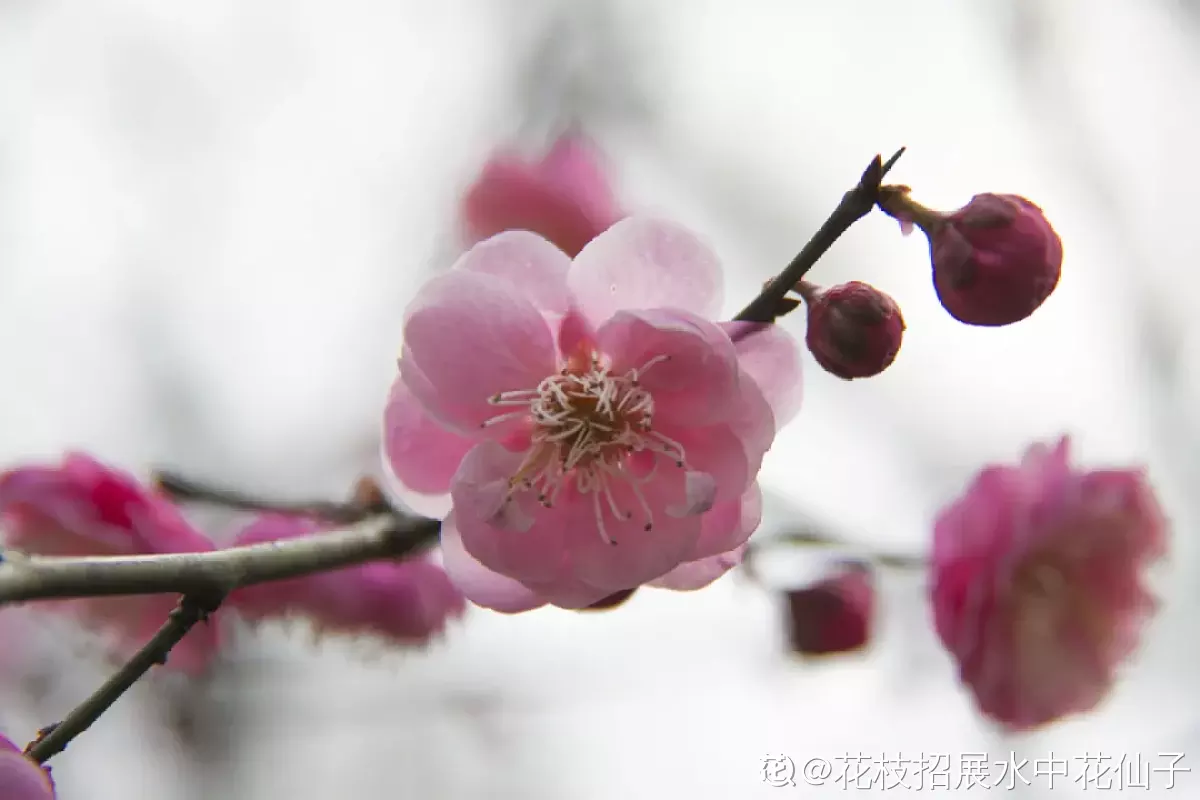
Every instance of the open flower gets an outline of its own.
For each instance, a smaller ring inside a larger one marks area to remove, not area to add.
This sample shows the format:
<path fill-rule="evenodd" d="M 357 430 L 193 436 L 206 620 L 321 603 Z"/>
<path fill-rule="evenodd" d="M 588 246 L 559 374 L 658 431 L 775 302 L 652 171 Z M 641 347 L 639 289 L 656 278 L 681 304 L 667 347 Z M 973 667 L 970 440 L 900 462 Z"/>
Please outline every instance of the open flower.
<path fill-rule="evenodd" d="M 464 196 L 462 207 L 464 236 L 471 245 L 507 230 L 529 230 L 542 236 L 573 257 L 590 241 L 624 216 L 618 205 L 598 154 L 589 141 L 577 135 L 567 134 L 559 137 L 541 160 L 529 161 L 514 153 L 502 152 L 488 161 L 479 177 Z"/>
<path fill-rule="evenodd" d="M 68 454 L 60 466 L 33 466 L 16 468 L 0 475 L 0 518 L 8 546 L 30 554 L 73 556 L 162 554 L 212 551 L 213 543 L 191 526 L 169 500 L 141 486 L 130 476 L 112 469 L 83 454 Z M 39 603 L 38 607 L 58 608 L 75 614 L 85 622 L 111 632 L 122 652 L 140 648 L 163 624 L 178 601 L 172 594 L 92 598 Z M 196 625 L 171 652 L 168 666 L 188 672 L 199 672 L 210 660 L 220 644 L 217 624 Z"/>
<path fill-rule="evenodd" d="M 0 733 L 0 800 L 53 800 L 56 796 L 54 784 L 47 770 L 23 754 L 21 748 Z"/>
<path fill-rule="evenodd" d="M 1069 441 L 1065 437 L 1054 447 L 1032 445 L 1019 466 L 990 466 L 981 472 L 964 496 L 942 511 L 935 524 L 931 590 L 936 628 L 982 712 L 1013 730 L 1032 728 L 1069 714 L 1090 711 L 1105 697 L 1113 684 L 1117 665 L 1135 649 L 1143 623 L 1156 604 L 1142 583 L 1142 569 L 1165 551 L 1165 523 L 1157 501 L 1142 472 L 1134 470 L 1075 471 L 1069 464 Z"/>
<path fill-rule="evenodd" d="M 527 232 L 506 232 L 476 246 L 450 271 L 427 284 L 408 308 L 400 370 L 385 413 L 385 456 L 402 498 L 450 492 L 453 507 L 441 530 L 446 569 L 470 600 L 498 610 L 519 611 L 549 603 L 566 608 L 583 608 L 617 592 L 658 580 L 670 588 L 691 589 L 710 582 L 738 561 L 738 550 L 758 524 L 760 499 L 754 479 L 779 426 L 796 410 L 799 394 L 799 356 L 793 339 L 776 326 L 760 327 L 732 342 L 729 332 L 739 325 L 710 322 L 720 308 L 721 274 L 713 253 L 689 232 L 668 222 L 631 218 L 618 223 L 590 243 L 573 261 L 543 238 Z"/>
<path fill-rule="evenodd" d="M 257 620 L 298 616 L 311 620 L 319 629 L 333 633 L 376 635 L 398 643 L 417 644 L 426 642 L 444 630 L 448 619 L 461 616 L 465 607 L 464 597 L 453 585 L 441 567 L 423 555 L 401 560 L 376 562 L 285 580 L 259 584 L 237 590 L 230 595 L 229 606 L 248 619 Z M 328 525 L 304 517 L 270 514 L 257 518 L 236 537 L 235 545 L 247 545 L 301 537 L 326 529 Z"/>

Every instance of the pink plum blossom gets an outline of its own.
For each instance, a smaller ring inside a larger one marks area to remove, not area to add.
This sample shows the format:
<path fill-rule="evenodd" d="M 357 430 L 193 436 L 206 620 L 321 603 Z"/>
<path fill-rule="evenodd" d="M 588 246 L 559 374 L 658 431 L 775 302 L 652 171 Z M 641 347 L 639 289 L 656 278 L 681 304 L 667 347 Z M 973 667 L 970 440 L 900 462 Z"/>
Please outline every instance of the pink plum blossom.
<path fill-rule="evenodd" d="M 402 499 L 449 492 L 453 507 L 441 530 L 445 568 L 471 601 L 486 607 L 514 613 L 547 604 L 581 609 L 625 589 L 651 583 L 676 590 L 705 586 L 740 561 L 742 546 L 758 524 L 762 505 L 755 477 L 778 428 L 797 410 L 800 388 L 798 349 L 792 337 L 776 326 L 761 326 L 734 342 L 729 334 L 743 323 L 713 323 L 721 305 L 722 278 L 716 257 L 695 235 L 673 223 L 629 217 L 600 234 L 573 260 L 544 239 L 529 232 L 506 232 L 473 247 L 451 271 L 428 282 L 407 310 L 400 370 L 385 412 L 385 461 Z"/>
<path fill-rule="evenodd" d="M 0 800 L 53 800 L 56 796 L 54 783 L 47 770 L 23 754 L 22 749 L 0 733 Z"/>
<path fill-rule="evenodd" d="M 0 521 L 9 547 L 31 554 L 65 556 L 132 555 L 201 552 L 213 549 L 213 544 L 185 520 L 177 508 L 166 498 L 140 485 L 133 477 L 110 468 L 82 453 L 67 454 L 60 466 L 22 466 L 0 474 Z M 86 623 L 110 632 L 121 652 L 139 649 L 163 624 L 179 599 L 171 595 L 90 598 L 40 603 L 35 608 L 55 608 L 75 614 Z M 219 647 L 219 626 L 213 621 L 194 627 L 170 653 L 169 667 L 191 673 L 202 671 Z"/>
<path fill-rule="evenodd" d="M 425 556 L 415 556 L 401 561 L 379 561 L 287 580 L 265 583 L 240 589 L 230 594 L 229 605 L 247 619 L 258 620 L 296 616 L 310 619 L 320 629 L 331 633 L 376 635 L 398 643 L 424 643 L 444 630 L 448 619 L 460 617 L 465 609 L 465 600 L 440 567 Z M 269 514 L 256 519 L 236 537 L 235 545 L 247 545 L 300 537 L 325 529 L 329 525 L 304 517 Z"/>
<path fill-rule="evenodd" d="M 1092 710 L 1110 691 L 1118 665 L 1137 647 L 1142 626 L 1157 604 L 1143 584 L 1142 569 L 1165 552 L 1165 518 L 1141 470 L 1075 470 L 1069 463 L 1069 440 L 1065 436 L 1054 447 L 1038 444 L 1029 448 L 1019 466 L 985 467 L 962 497 L 940 512 L 934 531 L 931 595 L 937 631 L 981 711 L 1012 730 L 1030 729 L 1067 715 Z"/>
<path fill-rule="evenodd" d="M 486 163 L 480 176 L 465 194 L 462 207 L 464 237 L 471 245 L 507 230 L 527 230 L 539 234 L 573 257 L 590 241 L 624 216 L 618 205 L 598 153 L 589 141 L 575 134 L 567 134 L 558 139 L 542 159 L 531 162 L 512 152 L 501 152 Z"/>
<path fill-rule="evenodd" d="M 843 565 L 833 574 L 813 585 L 785 592 L 787 619 L 786 629 L 790 646 L 794 652 L 806 655 L 824 655 L 858 650 L 865 646 L 869 640 L 874 614 L 875 596 L 873 572 L 869 566 L 860 562 L 850 562 Z"/>

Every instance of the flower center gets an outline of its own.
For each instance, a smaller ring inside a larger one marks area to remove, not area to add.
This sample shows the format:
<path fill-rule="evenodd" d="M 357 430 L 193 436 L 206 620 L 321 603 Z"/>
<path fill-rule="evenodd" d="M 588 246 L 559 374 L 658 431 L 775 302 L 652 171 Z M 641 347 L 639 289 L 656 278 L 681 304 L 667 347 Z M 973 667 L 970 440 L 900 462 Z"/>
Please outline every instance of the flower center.
<path fill-rule="evenodd" d="M 623 507 L 614 491 L 614 485 L 626 485 L 645 519 L 644 531 L 653 529 L 653 512 L 640 487 L 654 477 L 659 459 L 655 458 L 644 475 L 633 468 L 630 457 L 634 453 L 647 452 L 667 457 L 682 469 L 687 464 L 684 449 L 679 443 L 653 429 L 654 400 L 650 392 L 640 385 L 640 378 L 650 368 L 669 359 L 668 355 L 659 355 L 621 375 L 615 375 L 600 354 L 593 352 L 586 366 L 567 365 L 540 382 L 536 389 L 502 392 L 488 399 L 492 405 L 519 407 L 483 422 L 483 428 L 518 417 L 532 420 L 531 447 L 510 481 L 506 504 L 519 492 L 536 492 L 538 501 L 547 508 L 552 508 L 562 490 L 573 481 L 580 494 L 591 494 L 599 532 L 604 540 L 615 545 L 605 526 L 606 511 L 619 521 L 633 519 L 634 511 Z"/>

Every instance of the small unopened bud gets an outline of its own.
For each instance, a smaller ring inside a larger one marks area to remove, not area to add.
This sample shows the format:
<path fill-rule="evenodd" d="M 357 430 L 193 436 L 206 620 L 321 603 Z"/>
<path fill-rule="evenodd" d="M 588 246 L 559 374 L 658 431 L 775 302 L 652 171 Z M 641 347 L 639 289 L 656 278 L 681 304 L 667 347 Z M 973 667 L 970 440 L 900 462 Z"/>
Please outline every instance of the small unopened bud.
<path fill-rule="evenodd" d="M 1023 197 L 1009 194 L 978 194 L 967 205 L 948 215 L 924 207 L 909 199 L 906 187 L 884 187 L 879 204 L 903 225 L 919 226 L 929 239 L 934 282 L 940 302 L 954 318 L 969 325 L 1004 326 L 1027 318 L 1049 297 L 1059 282 L 1063 253 L 1061 240 L 1039 207 Z"/>
<path fill-rule="evenodd" d="M 853 281 L 824 290 L 803 282 L 798 290 L 808 303 L 807 346 L 820 366 L 830 373 L 847 380 L 875 376 L 891 365 L 900 350 L 905 325 L 899 307 L 890 296 L 863 282 Z"/>
<path fill-rule="evenodd" d="M 851 562 L 842 566 L 839 572 L 809 587 L 788 591 L 785 595 L 787 616 L 786 629 L 789 644 L 793 652 L 803 655 L 824 655 L 854 651 L 864 647 L 870 638 L 874 601 L 874 584 L 872 571 L 865 563 Z"/>

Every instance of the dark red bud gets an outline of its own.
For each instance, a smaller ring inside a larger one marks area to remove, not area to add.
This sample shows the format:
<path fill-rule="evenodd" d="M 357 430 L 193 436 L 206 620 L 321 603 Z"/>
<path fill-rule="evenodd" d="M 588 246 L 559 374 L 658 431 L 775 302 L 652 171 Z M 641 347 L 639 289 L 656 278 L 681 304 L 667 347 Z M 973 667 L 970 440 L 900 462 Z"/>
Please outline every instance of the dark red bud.
<path fill-rule="evenodd" d="M 873 613 L 874 599 L 873 575 L 867 564 L 853 563 L 845 566 L 839 573 L 811 586 L 786 592 L 787 632 L 790 647 L 794 652 L 805 655 L 822 655 L 859 650 L 869 641 Z"/>
<path fill-rule="evenodd" d="M 1052 294 L 1060 279 L 1063 254 L 1062 241 L 1038 206 L 1018 195 L 985 193 L 974 196 L 964 207 L 947 215 L 922 206 L 909 198 L 906 187 L 885 187 L 881 192 L 880 206 L 903 224 L 920 226 L 929 240 L 934 282 L 940 302 L 953 317 L 966 324 L 1001 327 L 1027 318 Z"/>
<path fill-rule="evenodd" d="M 876 376 L 893 363 L 900 349 L 905 325 L 899 307 L 890 296 L 865 283 L 853 281 L 823 291 L 801 290 L 809 302 L 806 342 L 815 359 L 827 371 L 846 380 Z"/>

